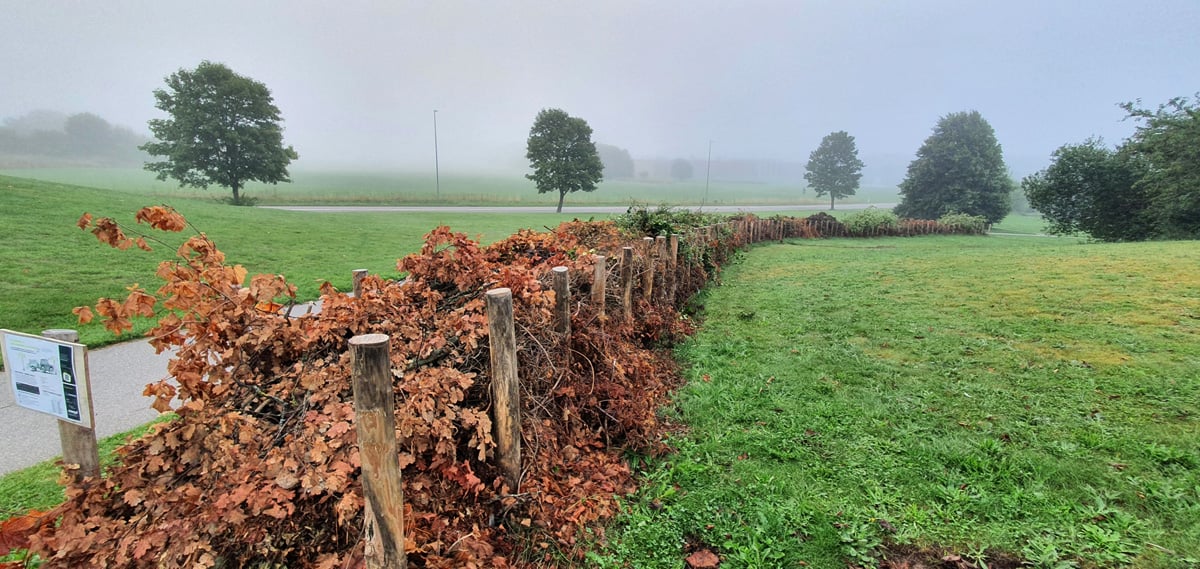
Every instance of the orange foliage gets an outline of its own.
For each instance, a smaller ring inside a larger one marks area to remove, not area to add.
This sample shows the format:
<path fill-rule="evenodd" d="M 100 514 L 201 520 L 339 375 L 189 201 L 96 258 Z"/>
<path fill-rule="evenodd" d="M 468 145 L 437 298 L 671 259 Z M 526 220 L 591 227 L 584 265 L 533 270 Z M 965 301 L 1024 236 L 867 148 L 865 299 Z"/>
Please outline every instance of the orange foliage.
<path fill-rule="evenodd" d="M 88 479 L 67 488 L 67 501 L 49 514 L 57 523 L 39 527 L 28 546 L 47 560 L 43 567 L 199 567 L 277 564 L 298 568 L 362 567 L 361 533 L 363 509 L 347 340 L 357 334 L 389 334 L 396 400 L 395 420 L 405 487 L 407 552 L 417 567 L 499 567 L 554 564 L 548 557 L 529 557 L 535 543 L 554 543 L 573 561 L 585 527 L 603 535 L 599 522 L 617 513 L 616 497 L 634 490 L 629 468 L 620 459 L 623 449 L 659 452 L 665 425 L 655 416 L 677 379 L 671 358 L 656 347 L 687 332 L 661 290 L 653 301 L 639 300 L 636 323 L 603 316 L 587 303 L 595 252 L 613 252 L 624 243 L 612 223 L 570 222 L 547 234 L 523 231 L 487 247 L 442 226 L 429 233 L 420 252 L 398 261 L 408 278 L 400 283 L 367 276 L 357 299 L 324 285 L 321 313 L 291 318 L 276 309 L 296 292 L 280 275 L 253 275 L 232 264 L 203 233 L 191 237 L 156 273 L 164 283 L 152 294 L 133 284 L 124 300 L 100 299 L 94 309 L 111 331 L 129 330 L 131 316 L 160 316 L 149 338 L 158 351 L 173 349 L 168 378 L 145 387 L 157 410 L 174 409 L 180 416 L 119 449 L 122 460 L 101 479 Z M 519 495 L 505 487 L 495 463 L 490 406 L 487 321 L 482 294 L 496 286 L 512 289 L 519 345 L 525 473 Z M 566 265 L 578 298 L 572 301 L 573 334 L 567 340 L 552 332 L 549 269 Z M 697 288 L 728 251 L 691 253 L 678 284 L 683 296 Z M 179 230 L 187 225 L 172 209 L 146 208 L 136 218 L 160 229 Z M 118 247 L 130 240 L 111 219 L 79 220 L 107 244 Z M 92 317 L 89 307 L 75 309 L 82 322 Z"/>

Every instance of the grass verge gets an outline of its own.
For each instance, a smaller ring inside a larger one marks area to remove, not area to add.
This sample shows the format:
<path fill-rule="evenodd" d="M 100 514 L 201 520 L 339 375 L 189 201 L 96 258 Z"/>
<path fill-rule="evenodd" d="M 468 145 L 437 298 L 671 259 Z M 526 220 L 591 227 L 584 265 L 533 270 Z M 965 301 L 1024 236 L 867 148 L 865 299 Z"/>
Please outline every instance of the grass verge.
<path fill-rule="evenodd" d="M 690 370 L 674 412 L 690 429 L 673 442 L 679 453 L 644 464 L 645 484 L 592 562 L 598 567 L 681 567 L 687 554 L 707 549 L 722 556 L 721 568 L 872 566 L 893 547 L 957 554 L 980 565 L 1018 557 L 1037 567 L 1196 567 L 1200 559 L 1200 252 L 1193 243 L 1084 244 L 1062 239 L 928 237 L 907 239 L 798 241 L 760 247 L 722 275 L 724 283 L 704 296 L 705 322 L 698 335 L 677 351 Z"/>
<path fill-rule="evenodd" d="M 58 458 L 0 476 L 0 520 L 24 513 L 32 509 L 46 510 L 55 506 L 63 501 L 63 487 L 59 483 L 61 468 L 56 465 Z M 102 468 L 106 468 L 117 461 L 116 448 L 129 440 L 140 437 L 155 424 L 173 419 L 174 414 L 166 414 L 145 425 L 104 438 L 98 442 Z"/>

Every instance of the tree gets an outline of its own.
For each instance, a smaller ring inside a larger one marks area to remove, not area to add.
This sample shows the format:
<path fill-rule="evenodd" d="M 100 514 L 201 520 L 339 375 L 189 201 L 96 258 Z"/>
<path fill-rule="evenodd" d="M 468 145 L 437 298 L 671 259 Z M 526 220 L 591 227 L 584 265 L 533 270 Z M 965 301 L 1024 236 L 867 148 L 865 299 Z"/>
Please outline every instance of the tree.
<path fill-rule="evenodd" d="M 527 157 L 534 172 L 525 176 L 535 182 L 539 194 L 555 191 L 559 193 L 557 212 L 561 213 L 565 195 L 570 192 L 580 191 L 591 192 L 602 179 L 603 164 L 591 139 L 592 129 L 583 119 L 571 116 L 560 109 L 543 109 L 537 116 L 531 129 L 527 144 Z"/>
<path fill-rule="evenodd" d="M 1095 138 L 1080 144 L 1062 146 L 1054 152 L 1051 165 L 1046 169 L 1025 178 L 1021 186 L 1031 205 L 1048 220 L 1050 233 L 1067 234 L 1083 231 L 1098 239 L 1108 241 L 1144 240 L 1154 232 L 1152 218 L 1147 214 L 1148 198 L 1138 185 L 1145 169 L 1141 162 L 1128 155 L 1112 150 Z"/>
<path fill-rule="evenodd" d="M 63 129 L 68 136 L 73 151 L 76 155 L 85 156 L 91 156 L 100 155 L 108 152 L 113 142 L 113 128 L 106 120 L 92 113 L 78 113 L 67 118 Z"/>
<path fill-rule="evenodd" d="M 814 190 L 817 196 L 830 195 L 831 210 L 834 210 L 835 199 L 854 195 L 859 185 L 863 163 L 859 158 L 854 138 L 844 131 L 837 131 L 825 136 L 816 150 L 811 152 L 806 168 L 805 179 Z"/>
<path fill-rule="evenodd" d="M 1155 111 L 1139 108 L 1140 102 L 1120 105 L 1132 118 L 1140 122 L 1135 132 L 1120 149 L 1122 153 L 1144 161 L 1147 170 L 1135 186 L 1149 198 L 1148 213 L 1154 217 L 1158 235 L 1167 238 L 1200 238 L 1200 107 L 1200 93 L 1191 101 L 1183 97 L 1173 98 Z"/>
<path fill-rule="evenodd" d="M 634 174 L 634 163 L 629 153 L 626 149 L 611 145 L 597 143 L 596 147 L 603 166 L 603 176 L 607 179 L 622 179 L 633 178 Z"/>
<path fill-rule="evenodd" d="M 671 162 L 671 177 L 678 181 L 690 180 L 693 176 L 694 170 L 690 161 L 678 158 Z"/>
<path fill-rule="evenodd" d="M 169 115 L 168 119 L 151 119 L 148 127 L 157 139 L 139 147 L 153 156 L 166 157 L 163 161 L 145 163 L 145 169 L 157 173 L 158 180 L 173 178 L 183 186 L 205 188 L 213 184 L 232 189 L 234 204 L 242 203 L 240 192 L 247 182 L 256 181 L 273 184 L 290 181 L 287 165 L 299 157 L 292 147 L 283 145 L 280 111 L 274 104 L 269 90 L 264 84 L 237 74 L 223 64 L 204 61 L 194 70 L 180 70 L 166 78 L 167 89 L 155 90 L 156 107 Z"/>
<path fill-rule="evenodd" d="M 894 210 L 901 217 L 921 219 L 937 219 L 948 213 L 963 213 L 985 217 L 989 223 L 997 222 L 1008 214 L 1011 208 L 1010 195 L 1015 187 L 1007 172 L 1001 148 L 989 123 L 977 111 L 950 113 L 939 120 L 931 136 L 927 138 L 908 167 L 906 178 L 900 184 L 901 203 Z"/>

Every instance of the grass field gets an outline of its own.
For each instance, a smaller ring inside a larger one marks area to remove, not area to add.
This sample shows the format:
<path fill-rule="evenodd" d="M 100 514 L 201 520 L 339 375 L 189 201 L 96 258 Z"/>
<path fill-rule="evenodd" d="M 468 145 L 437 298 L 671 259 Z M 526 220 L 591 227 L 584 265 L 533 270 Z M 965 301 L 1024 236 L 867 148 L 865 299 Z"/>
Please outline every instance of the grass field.
<path fill-rule="evenodd" d="M 82 341 L 95 347 L 115 340 L 96 323 L 80 327 L 69 310 L 76 306 L 94 303 L 98 297 L 123 295 L 125 287 L 136 282 L 147 288 L 157 288 L 156 267 L 160 260 L 171 257 L 183 236 L 157 234 L 166 240 L 166 246 L 157 246 L 153 252 L 112 250 L 74 225 L 84 211 L 134 226 L 133 213 L 142 206 L 166 202 L 175 207 L 217 243 L 231 262 L 240 263 L 254 273 L 281 273 L 298 286 L 301 298 L 316 298 L 319 285 L 327 280 L 343 289 L 349 288 L 353 269 L 365 268 L 376 274 L 396 276 L 396 260 L 420 248 L 424 234 L 441 223 L 489 242 L 507 236 L 522 227 L 541 229 L 573 218 L 551 212 L 531 214 L 410 213 L 313 214 L 227 206 L 210 200 L 153 197 L 144 194 L 89 188 L 0 176 L 0 264 L 5 276 L 0 282 L 0 326 L 34 334 L 48 328 L 79 328 Z M 139 334 L 149 327 L 144 322 L 128 336 Z"/>
<path fill-rule="evenodd" d="M 699 334 L 677 351 L 689 380 L 672 413 L 689 427 L 674 443 L 679 453 L 643 464 L 646 482 L 594 563 L 602 567 L 681 567 L 687 553 L 707 547 L 723 556 L 723 568 L 870 566 L 884 546 L 932 550 L 994 565 L 1014 556 L 1038 567 L 1195 567 L 1200 565 L 1200 250 L 1194 243 L 1082 244 L 1077 240 L 1018 237 L 931 237 L 903 239 L 798 241 L 759 247 L 723 274 L 723 284 L 701 298 L 705 319 Z"/>
<path fill-rule="evenodd" d="M 537 194 L 534 184 L 519 173 L 504 175 L 442 175 L 439 194 L 432 175 L 397 172 L 349 172 L 293 170 L 293 183 L 276 185 L 251 184 L 244 193 L 262 205 L 309 205 L 316 204 L 365 205 L 440 205 L 555 206 L 557 194 Z M 606 181 L 591 193 L 576 192 L 567 196 L 565 205 L 626 205 L 633 201 L 654 203 L 731 205 L 764 204 L 825 204 L 829 201 L 801 191 L 801 185 L 740 184 L 713 181 L 706 200 L 704 179 L 681 182 Z M 156 180 L 151 173 L 137 169 L 48 169 L 0 170 L 0 174 L 149 195 L 161 199 L 189 198 L 215 200 L 230 195 L 226 189 L 214 187 L 208 190 L 182 189 L 172 182 Z M 861 188 L 852 203 L 896 202 L 898 196 L 894 188 Z"/>

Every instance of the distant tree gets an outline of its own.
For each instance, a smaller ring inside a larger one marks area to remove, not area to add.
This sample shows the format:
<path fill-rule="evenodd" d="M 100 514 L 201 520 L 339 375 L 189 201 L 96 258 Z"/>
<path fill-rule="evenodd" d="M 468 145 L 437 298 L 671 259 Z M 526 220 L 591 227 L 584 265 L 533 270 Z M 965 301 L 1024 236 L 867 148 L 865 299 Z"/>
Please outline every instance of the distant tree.
<path fill-rule="evenodd" d="M 690 161 L 678 158 L 671 162 L 671 175 L 674 180 L 681 181 L 690 180 L 694 175 L 693 167 Z"/>
<path fill-rule="evenodd" d="M 939 120 L 931 136 L 927 138 L 908 167 L 907 175 L 900 185 L 901 202 L 894 210 L 900 217 L 922 219 L 937 219 L 948 213 L 962 213 L 986 217 L 989 223 L 995 223 L 1007 215 L 1011 207 L 1010 195 L 1015 186 L 1008 174 L 1003 158 L 1001 148 L 989 123 L 977 111 L 950 113 Z"/>
<path fill-rule="evenodd" d="M 18 135 L 28 135 L 40 131 L 61 132 L 67 119 L 66 115 L 60 112 L 42 109 L 37 109 L 20 116 L 7 118 L 3 121 L 4 127 L 12 130 Z"/>
<path fill-rule="evenodd" d="M 603 176 L 607 179 L 625 179 L 634 177 L 634 163 L 629 153 L 626 149 L 611 145 L 596 143 L 597 152 L 603 165 Z"/>
<path fill-rule="evenodd" d="M 94 156 L 107 153 L 113 142 L 113 128 L 106 120 L 92 113 L 78 113 L 67 118 L 64 126 L 64 130 L 68 137 L 74 153 L 81 156 Z"/>
<path fill-rule="evenodd" d="M 536 117 L 527 141 L 527 155 L 534 173 L 525 176 L 535 182 L 538 193 L 559 192 L 557 212 L 561 213 L 565 195 L 570 192 L 581 191 L 592 192 L 603 177 L 603 164 L 591 139 L 592 129 L 583 119 L 571 116 L 560 109 L 543 109 Z"/>
<path fill-rule="evenodd" d="M 249 181 L 268 183 L 290 182 L 287 165 L 299 157 L 292 147 L 283 145 L 280 113 L 267 87 L 258 81 L 237 74 L 223 64 L 204 61 L 194 70 L 180 70 L 166 78 L 167 89 L 155 90 L 156 107 L 169 115 L 168 119 L 151 119 L 148 126 L 157 140 L 139 147 L 151 155 L 165 157 L 163 161 L 145 163 L 145 169 L 157 173 L 158 180 L 173 178 L 183 186 L 205 188 L 213 184 L 232 189 L 234 204 L 242 203 L 240 191 Z"/>
<path fill-rule="evenodd" d="M 1146 240 L 1154 231 L 1153 219 L 1148 213 L 1149 200 L 1138 184 L 1145 170 L 1138 160 L 1110 149 L 1097 139 L 1091 139 L 1081 144 L 1062 146 L 1054 152 L 1051 166 L 1026 178 L 1020 184 L 1031 206 L 1041 213 L 1049 223 L 1048 231 L 1058 234 L 1085 232 L 1097 239 L 1108 241 Z"/>
<path fill-rule="evenodd" d="M 811 152 L 806 168 L 805 179 L 818 197 L 830 195 L 831 211 L 835 206 L 835 199 L 848 197 L 855 194 L 861 178 L 861 171 L 864 165 L 859 158 L 854 138 L 844 131 L 837 131 L 825 136 L 818 147 Z"/>
<path fill-rule="evenodd" d="M 1138 107 L 1141 102 L 1120 104 L 1130 117 L 1140 123 L 1135 132 L 1120 149 L 1121 153 L 1144 162 L 1146 170 L 1135 186 L 1149 198 L 1148 213 L 1156 219 L 1158 236 L 1169 238 L 1200 238 L 1200 93 L 1192 100 L 1182 97 L 1174 98 L 1152 111 Z"/>

